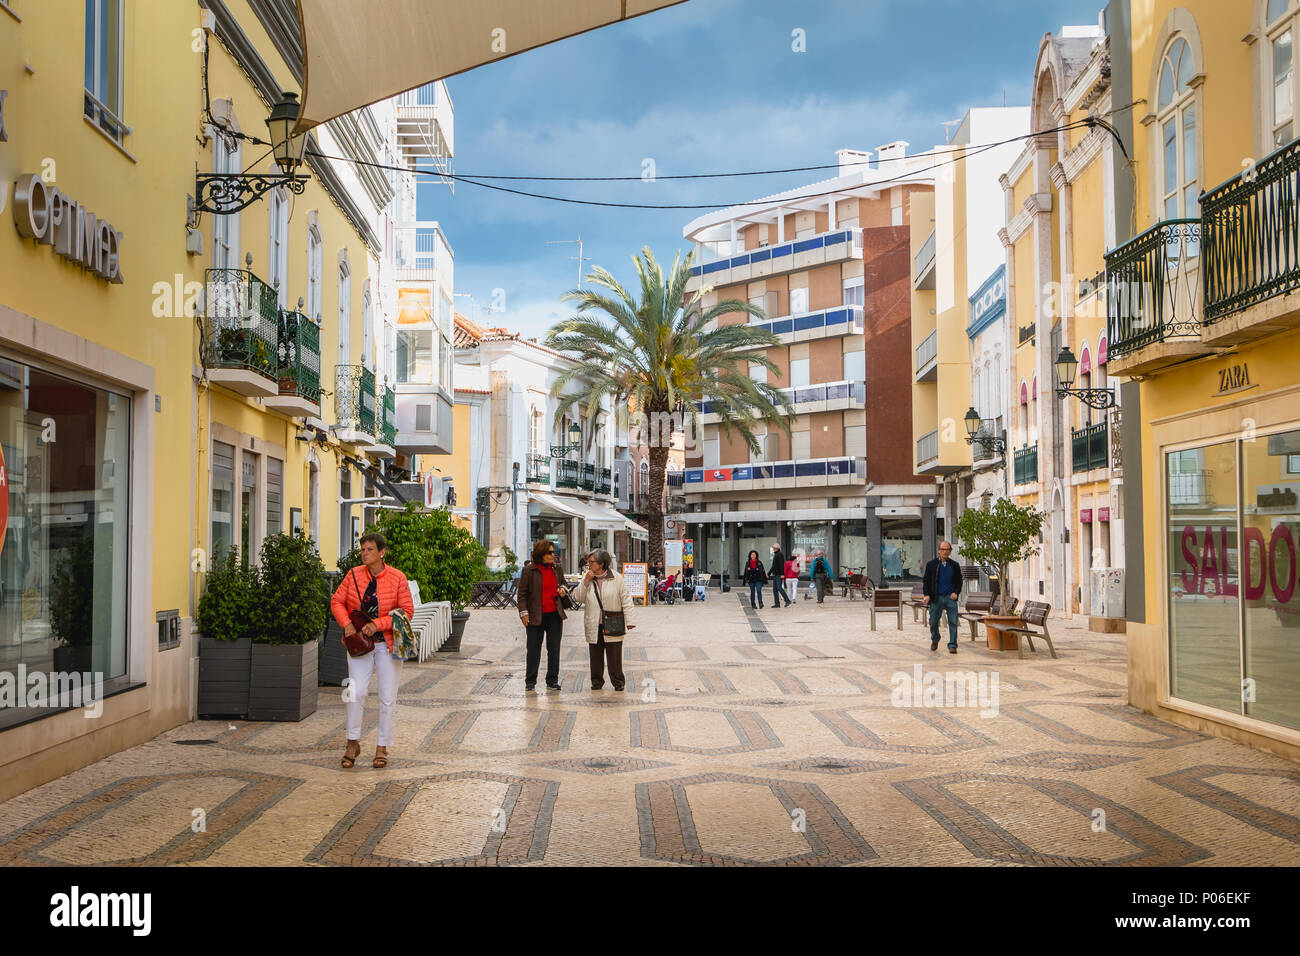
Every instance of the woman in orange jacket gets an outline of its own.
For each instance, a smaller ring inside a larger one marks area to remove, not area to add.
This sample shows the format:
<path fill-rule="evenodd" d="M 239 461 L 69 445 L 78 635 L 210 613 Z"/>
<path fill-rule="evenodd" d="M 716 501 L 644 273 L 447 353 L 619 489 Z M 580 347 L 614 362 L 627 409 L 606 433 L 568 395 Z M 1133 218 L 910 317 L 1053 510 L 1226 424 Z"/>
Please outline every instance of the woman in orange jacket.
<path fill-rule="evenodd" d="M 342 767 L 352 768 L 359 753 L 365 703 L 372 674 L 378 672 L 380 706 L 377 747 L 372 766 L 378 769 L 387 766 L 387 749 L 392 743 L 395 730 L 395 705 L 402 661 L 393 659 L 392 611 L 400 608 L 409 619 L 415 612 L 407 578 L 401 571 L 385 564 L 386 539 L 377 532 L 363 535 L 359 541 L 363 565 L 348 571 L 332 598 L 330 610 L 348 637 L 356 632 L 350 618 L 352 610 L 360 610 L 372 621 L 361 630 L 364 635 L 377 637 L 374 650 L 359 657 L 348 656 L 350 694 L 346 695 L 347 739 Z"/>

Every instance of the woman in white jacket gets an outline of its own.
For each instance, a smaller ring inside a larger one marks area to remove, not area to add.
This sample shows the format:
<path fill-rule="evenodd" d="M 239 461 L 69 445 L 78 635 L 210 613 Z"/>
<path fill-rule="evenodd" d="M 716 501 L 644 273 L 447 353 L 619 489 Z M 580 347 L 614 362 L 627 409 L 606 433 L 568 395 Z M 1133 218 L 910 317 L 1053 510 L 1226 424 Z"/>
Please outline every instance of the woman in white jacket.
<path fill-rule="evenodd" d="M 603 689 L 606 662 L 614 691 L 624 691 L 625 678 L 622 666 L 623 636 L 606 638 L 601 627 L 602 611 L 623 613 L 626 626 L 630 628 L 632 601 L 623 577 L 612 569 L 613 559 L 607 550 L 595 550 L 587 558 L 587 573 L 570 596 L 583 605 L 585 635 L 589 645 L 591 669 L 591 686 L 593 690 Z"/>

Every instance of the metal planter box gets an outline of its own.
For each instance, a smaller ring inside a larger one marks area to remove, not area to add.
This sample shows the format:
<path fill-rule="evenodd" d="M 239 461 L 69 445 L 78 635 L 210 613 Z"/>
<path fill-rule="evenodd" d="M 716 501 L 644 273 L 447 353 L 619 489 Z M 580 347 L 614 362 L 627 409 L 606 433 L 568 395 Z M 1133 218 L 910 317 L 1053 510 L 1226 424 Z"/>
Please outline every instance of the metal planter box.
<path fill-rule="evenodd" d="M 249 720 L 270 721 L 300 721 L 317 710 L 318 650 L 319 640 L 297 645 L 277 645 L 253 644 L 248 714 Z"/>
<path fill-rule="evenodd" d="M 330 686 L 341 686 L 348 675 L 348 657 L 346 649 L 342 643 L 342 629 L 332 617 L 320 641 L 318 661 L 318 684 Z"/>
<path fill-rule="evenodd" d="M 246 638 L 235 641 L 223 641 L 200 636 L 197 713 L 199 717 L 244 717 L 248 716 L 252 641 Z"/>

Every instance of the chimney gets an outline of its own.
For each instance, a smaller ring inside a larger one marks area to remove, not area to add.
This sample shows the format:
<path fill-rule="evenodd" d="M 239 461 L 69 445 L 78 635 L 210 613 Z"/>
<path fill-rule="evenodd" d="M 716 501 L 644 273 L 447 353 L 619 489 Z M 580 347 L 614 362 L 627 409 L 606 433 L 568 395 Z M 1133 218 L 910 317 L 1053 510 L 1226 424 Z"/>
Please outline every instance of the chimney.
<path fill-rule="evenodd" d="M 898 159 L 906 156 L 906 150 L 909 144 L 904 141 L 896 141 L 877 148 L 877 156 L 879 162 Z"/>
<path fill-rule="evenodd" d="M 865 171 L 871 168 L 871 158 L 872 154 L 868 151 L 864 151 L 849 149 L 841 149 L 836 151 L 839 164 L 838 176 L 844 176 Z"/>

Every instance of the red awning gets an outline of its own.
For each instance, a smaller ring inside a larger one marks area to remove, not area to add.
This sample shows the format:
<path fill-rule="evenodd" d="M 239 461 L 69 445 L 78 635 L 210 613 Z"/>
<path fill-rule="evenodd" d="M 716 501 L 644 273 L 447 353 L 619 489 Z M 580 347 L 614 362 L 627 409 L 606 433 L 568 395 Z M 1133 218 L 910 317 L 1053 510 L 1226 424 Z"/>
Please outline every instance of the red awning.
<path fill-rule="evenodd" d="M 1092 371 L 1092 356 L 1086 344 L 1082 349 L 1079 364 L 1078 375 L 1089 375 Z"/>
<path fill-rule="evenodd" d="M 1023 378 L 1020 384 L 1020 404 L 1027 405 L 1029 401 L 1028 386 Z"/>
<path fill-rule="evenodd" d="M 1107 361 L 1107 353 L 1108 345 L 1106 335 L 1103 333 L 1099 339 L 1097 364 L 1099 367 L 1105 365 Z"/>
<path fill-rule="evenodd" d="M 1033 378 L 1032 385 L 1032 398 L 1036 400 L 1038 396 L 1038 379 L 1036 373 Z"/>

